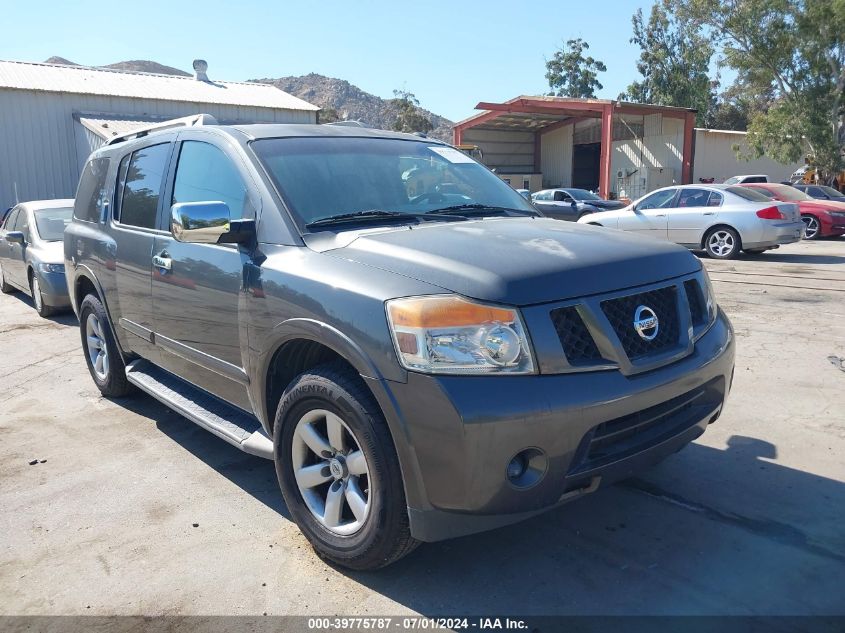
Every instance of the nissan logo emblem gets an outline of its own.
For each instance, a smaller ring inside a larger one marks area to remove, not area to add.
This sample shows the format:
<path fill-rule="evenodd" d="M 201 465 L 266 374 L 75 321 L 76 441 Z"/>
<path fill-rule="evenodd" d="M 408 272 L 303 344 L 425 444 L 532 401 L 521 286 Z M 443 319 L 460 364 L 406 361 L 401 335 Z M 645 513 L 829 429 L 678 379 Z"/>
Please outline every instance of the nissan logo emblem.
<path fill-rule="evenodd" d="M 659 321 L 654 311 L 650 308 L 641 304 L 635 311 L 633 325 L 635 330 L 642 339 L 648 341 L 652 341 L 657 337 L 659 329 Z"/>

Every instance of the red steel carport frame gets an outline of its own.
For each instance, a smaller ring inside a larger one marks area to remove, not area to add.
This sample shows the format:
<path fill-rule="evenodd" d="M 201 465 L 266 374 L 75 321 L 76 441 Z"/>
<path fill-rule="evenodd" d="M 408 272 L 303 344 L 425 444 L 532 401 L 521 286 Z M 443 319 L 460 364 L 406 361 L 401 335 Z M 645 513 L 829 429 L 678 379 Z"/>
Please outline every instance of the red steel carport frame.
<path fill-rule="evenodd" d="M 541 159 L 540 140 L 542 135 L 555 129 L 590 118 L 601 118 L 601 146 L 599 178 L 599 194 L 606 199 L 610 192 L 611 152 L 614 114 L 649 115 L 658 113 L 668 118 L 676 118 L 684 121 L 681 184 L 691 183 L 693 168 L 693 144 L 696 109 L 628 103 L 611 100 L 520 96 L 503 103 L 480 102 L 475 107 L 482 112 L 456 124 L 453 131 L 455 145 L 462 144 L 464 131 L 470 128 L 481 127 L 502 116 L 514 113 L 544 115 L 565 118 L 536 129 L 534 140 L 534 154 L 535 170 L 539 172 Z"/>

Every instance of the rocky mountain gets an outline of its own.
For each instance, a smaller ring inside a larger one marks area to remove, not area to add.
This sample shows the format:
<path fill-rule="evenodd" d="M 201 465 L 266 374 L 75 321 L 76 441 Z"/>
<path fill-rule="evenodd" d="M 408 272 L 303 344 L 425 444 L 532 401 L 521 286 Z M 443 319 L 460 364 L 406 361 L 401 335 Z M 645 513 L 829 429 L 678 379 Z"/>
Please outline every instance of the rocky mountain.
<path fill-rule="evenodd" d="M 388 100 L 364 91 L 345 80 L 328 77 L 315 73 L 301 76 L 291 76 L 274 79 L 267 78 L 252 80 L 257 82 L 271 84 L 282 90 L 307 101 L 322 108 L 336 110 L 341 119 L 357 120 L 371 127 L 383 129 L 390 129 L 398 114 L 398 108 Z M 435 127 L 428 135 L 444 140 L 451 141 L 453 123 L 447 119 L 422 109 L 422 113 L 426 115 Z"/>
<path fill-rule="evenodd" d="M 179 69 L 148 60 L 128 60 L 99 67 L 101 68 L 135 72 L 142 72 L 180 76 L 191 76 L 191 73 L 186 72 Z M 80 65 L 59 56 L 53 56 L 44 61 L 44 63 L 78 66 Z"/>
<path fill-rule="evenodd" d="M 273 85 L 282 90 L 307 101 L 324 109 L 334 109 L 341 119 L 357 120 L 371 127 L 390 130 L 397 117 L 399 110 L 389 99 L 382 98 L 364 91 L 345 80 L 328 77 L 314 73 L 301 76 L 294 76 L 249 80 Z M 109 69 L 174 75 L 179 76 L 190 76 L 190 73 L 149 60 L 130 60 L 102 66 Z M 452 121 L 421 108 L 421 112 L 435 125 L 429 135 L 435 138 L 452 141 Z M 52 56 L 45 63 L 69 65 L 79 65 L 62 57 Z"/>

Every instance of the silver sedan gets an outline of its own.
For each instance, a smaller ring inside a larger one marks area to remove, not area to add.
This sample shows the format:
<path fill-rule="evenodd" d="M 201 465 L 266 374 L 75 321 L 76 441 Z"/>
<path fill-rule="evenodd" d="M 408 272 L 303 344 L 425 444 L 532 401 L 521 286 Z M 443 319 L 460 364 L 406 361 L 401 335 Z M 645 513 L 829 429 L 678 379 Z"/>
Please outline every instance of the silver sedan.
<path fill-rule="evenodd" d="M 63 240 L 64 229 L 72 218 L 74 199 L 59 199 L 55 200 L 24 202 L 15 206 L 7 213 L 0 228 L 0 288 L 4 294 L 20 290 L 29 294 L 39 315 L 45 317 L 70 306 L 64 271 Z"/>
<path fill-rule="evenodd" d="M 710 257 L 717 259 L 733 259 L 741 252 L 758 253 L 800 240 L 803 232 L 803 224 L 797 204 L 774 201 L 751 188 L 725 185 L 683 185 L 658 189 L 622 209 L 596 213 L 580 218 L 579 222 L 630 231 L 672 241 L 694 250 L 705 250 Z"/>

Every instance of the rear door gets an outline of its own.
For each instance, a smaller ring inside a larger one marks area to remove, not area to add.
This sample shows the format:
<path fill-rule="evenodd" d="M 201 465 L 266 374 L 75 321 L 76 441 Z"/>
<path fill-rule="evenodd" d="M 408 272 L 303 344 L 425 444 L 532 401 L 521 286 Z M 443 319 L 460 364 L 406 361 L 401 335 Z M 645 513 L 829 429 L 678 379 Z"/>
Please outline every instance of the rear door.
<path fill-rule="evenodd" d="M 667 240 L 668 231 L 667 209 L 672 207 L 677 194 L 677 189 L 669 188 L 657 191 L 645 197 L 640 202 L 626 210 L 618 212 L 619 221 L 618 228 L 624 230 Z"/>
<path fill-rule="evenodd" d="M 246 410 L 251 410 L 246 388 L 247 381 L 241 351 L 241 335 L 239 305 L 243 283 L 244 265 L 250 261 L 248 254 L 236 245 L 181 243 L 168 233 L 156 236 L 154 254 L 170 267 L 154 269 L 152 286 L 156 340 L 162 351 L 161 363 L 166 369 Z M 166 218 L 175 203 L 221 201 L 229 207 L 231 219 L 255 218 L 255 207 L 252 201 L 257 199 L 251 179 L 237 151 L 217 136 L 199 132 L 180 133 L 167 189 Z"/>
<path fill-rule="evenodd" d="M 162 233 L 159 221 L 159 213 L 164 184 L 173 143 L 165 142 L 142 147 L 123 157 L 118 167 L 118 180 L 110 232 L 114 241 L 115 259 L 114 283 L 119 315 L 117 326 L 133 335 L 129 339 L 132 350 L 151 360 L 157 360 L 158 351 L 151 340 L 154 324 L 151 288 L 153 250 L 156 236 Z"/>
<path fill-rule="evenodd" d="M 567 193 L 563 191 L 554 191 L 548 193 L 546 197 L 537 206 L 545 213 L 551 217 L 572 221 L 577 220 L 578 213 L 577 206 L 575 206 L 573 198 Z"/>
<path fill-rule="evenodd" d="M 685 188 L 680 190 L 678 197 L 672 208 L 667 209 L 668 229 L 668 239 L 679 244 L 700 246 L 705 229 L 712 225 L 724 198 L 721 193 L 704 189 L 692 188 Z"/>

